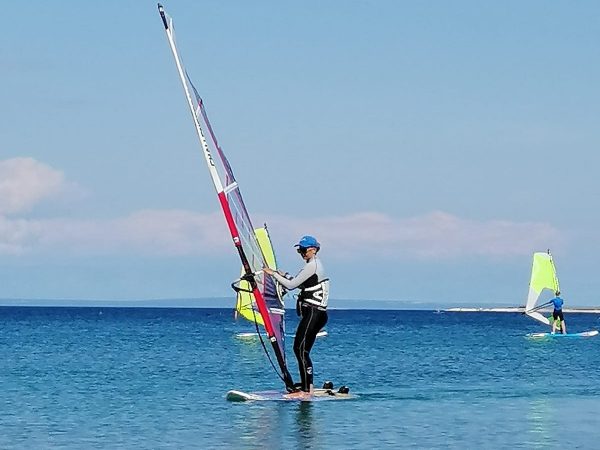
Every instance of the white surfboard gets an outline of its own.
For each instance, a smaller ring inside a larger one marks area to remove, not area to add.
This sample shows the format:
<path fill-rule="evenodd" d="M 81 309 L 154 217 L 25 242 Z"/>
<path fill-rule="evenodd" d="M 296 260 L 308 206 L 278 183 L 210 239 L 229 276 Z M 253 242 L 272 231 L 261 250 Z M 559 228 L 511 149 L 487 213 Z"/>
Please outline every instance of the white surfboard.
<path fill-rule="evenodd" d="M 315 389 L 313 396 L 309 398 L 287 398 L 288 393 L 274 390 L 268 391 L 251 392 L 247 393 L 242 391 L 234 390 L 227 392 L 226 399 L 233 402 L 258 401 L 316 401 L 339 400 L 345 400 L 357 398 L 356 396 L 351 394 L 343 394 L 334 390 L 324 389 Z"/>

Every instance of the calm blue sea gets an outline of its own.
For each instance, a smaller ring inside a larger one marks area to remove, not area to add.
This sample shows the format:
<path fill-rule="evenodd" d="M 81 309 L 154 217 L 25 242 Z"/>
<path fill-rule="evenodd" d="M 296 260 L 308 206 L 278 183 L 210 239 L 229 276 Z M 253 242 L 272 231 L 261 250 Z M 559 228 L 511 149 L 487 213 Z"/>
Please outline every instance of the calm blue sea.
<path fill-rule="evenodd" d="M 280 387 L 257 340 L 239 340 L 234 333 L 252 329 L 234 321 L 230 309 L 71 308 L 0 307 L 0 448 L 129 449 L 192 448 L 258 449 L 487 448 L 598 448 L 600 437 L 600 338 L 532 341 L 523 336 L 540 328 L 522 315 L 505 313 L 438 313 L 430 311 L 330 311 L 329 337 L 318 339 L 313 352 L 317 380 L 349 385 L 360 398 L 351 401 L 230 403 L 223 398 L 228 389 L 262 390 Z M 569 331 L 600 329 L 599 316 L 587 314 L 566 316 Z M 297 323 L 294 314 L 289 314 L 290 330 Z M 297 378 L 295 361 L 292 354 L 292 372 Z"/>

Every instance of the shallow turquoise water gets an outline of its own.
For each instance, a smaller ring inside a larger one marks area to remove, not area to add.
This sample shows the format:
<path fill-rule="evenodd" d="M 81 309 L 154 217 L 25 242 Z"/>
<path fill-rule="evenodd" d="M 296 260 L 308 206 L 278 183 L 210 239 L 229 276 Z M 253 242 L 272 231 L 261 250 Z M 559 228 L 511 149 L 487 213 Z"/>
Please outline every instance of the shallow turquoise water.
<path fill-rule="evenodd" d="M 596 448 L 600 438 L 600 422 L 596 415 L 600 409 L 600 338 L 533 341 L 523 335 L 541 328 L 520 314 L 466 313 L 436 313 L 429 311 L 330 311 L 329 336 L 318 340 L 312 353 L 318 382 L 328 379 L 347 386 L 360 397 L 353 401 L 240 403 L 229 403 L 223 398 L 228 389 L 262 390 L 280 387 L 257 340 L 237 340 L 234 333 L 251 329 L 233 321 L 230 310 L 188 309 L 78 308 L 0 308 L 0 448 L 360 448 Z M 585 314 L 566 317 L 571 332 L 600 328 L 598 316 Z M 294 328 L 297 319 L 290 313 L 289 330 Z M 297 378 L 293 356 L 291 372 Z"/>

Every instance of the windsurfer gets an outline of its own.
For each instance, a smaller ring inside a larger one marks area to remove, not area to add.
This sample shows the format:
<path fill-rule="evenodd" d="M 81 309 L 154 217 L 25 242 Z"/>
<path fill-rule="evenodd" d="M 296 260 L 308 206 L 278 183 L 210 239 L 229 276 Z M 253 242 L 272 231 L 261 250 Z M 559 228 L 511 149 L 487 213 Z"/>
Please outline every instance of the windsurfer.
<path fill-rule="evenodd" d="M 267 267 L 263 268 L 266 273 L 271 275 L 284 287 L 288 290 L 299 288 L 300 292 L 297 299 L 297 312 L 301 318 L 296 333 L 294 344 L 294 352 L 298 361 L 301 383 L 301 390 L 287 395 L 291 398 L 304 397 L 310 397 L 314 391 L 313 380 L 313 365 L 310 357 L 310 353 L 318 332 L 324 327 L 328 320 L 328 316 L 326 311 L 329 291 L 329 281 L 325 276 L 323 265 L 317 255 L 320 249 L 320 243 L 312 236 L 303 236 L 295 247 L 306 263 L 300 272 L 294 277 L 290 277 L 280 271 L 275 271 Z"/>
<path fill-rule="evenodd" d="M 561 323 L 562 333 L 566 335 L 566 324 L 564 318 L 562 309 L 564 302 L 562 298 L 560 298 L 560 292 L 556 290 L 555 297 L 550 301 L 554 305 L 554 309 L 552 315 L 553 319 L 552 330 L 552 334 L 555 334 L 558 323 Z"/>

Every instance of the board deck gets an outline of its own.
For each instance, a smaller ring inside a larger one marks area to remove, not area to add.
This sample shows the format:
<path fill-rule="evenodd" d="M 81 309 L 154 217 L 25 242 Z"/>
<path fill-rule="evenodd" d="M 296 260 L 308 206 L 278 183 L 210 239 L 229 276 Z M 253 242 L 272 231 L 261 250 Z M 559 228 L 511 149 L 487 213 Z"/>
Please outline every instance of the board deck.
<path fill-rule="evenodd" d="M 292 398 L 286 398 L 287 393 L 275 390 L 255 392 L 248 393 L 236 390 L 227 391 L 226 398 L 229 401 L 237 402 L 252 401 L 316 401 L 339 400 L 345 400 L 357 398 L 355 395 L 349 394 L 343 394 L 339 393 L 334 390 L 320 389 L 315 389 L 314 394 L 310 399 Z"/>
<path fill-rule="evenodd" d="M 527 337 L 534 338 L 577 338 L 592 337 L 597 335 L 600 333 L 596 330 L 587 331 L 578 333 L 571 333 L 563 334 L 558 332 L 554 334 L 548 332 L 544 333 L 531 333 L 527 334 Z"/>

